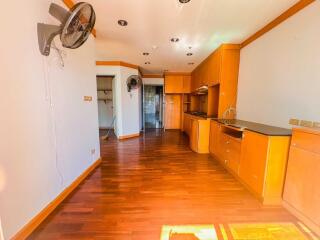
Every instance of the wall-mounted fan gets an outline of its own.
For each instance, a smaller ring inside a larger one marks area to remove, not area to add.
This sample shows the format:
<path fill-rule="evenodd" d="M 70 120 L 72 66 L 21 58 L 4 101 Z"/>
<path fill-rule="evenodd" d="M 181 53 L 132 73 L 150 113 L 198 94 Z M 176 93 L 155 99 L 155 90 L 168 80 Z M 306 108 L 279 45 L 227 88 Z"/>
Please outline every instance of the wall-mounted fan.
<path fill-rule="evenodd" d="M 137 89 L 142 85 L 142 80 L 140 76 L 136 75 L 131 75 L 127 80 L 127 86 L 128 92 L 130 92 L 132 91 L 130 90 Z"/>
<path fill-rule="evenodd" d="M 50 50 L 51 44 L 53 40 L 56 35 L 60 35 L 60 39 L 63 47 L 68 48 L 74 49 L 80 47 L 88 38 L 94 26 L 96 18 L 95 13 L 93 8 L 89 3 L 81 2 L 76 4 L 68 11 L 58 5 L 53 3 L 50 5 L 49 12 L 51 15 L 61 22 L 60 26 L 38 23 L 37 27 L 39 48 L 41 53 L 46 56 L 50 55 Z"/>

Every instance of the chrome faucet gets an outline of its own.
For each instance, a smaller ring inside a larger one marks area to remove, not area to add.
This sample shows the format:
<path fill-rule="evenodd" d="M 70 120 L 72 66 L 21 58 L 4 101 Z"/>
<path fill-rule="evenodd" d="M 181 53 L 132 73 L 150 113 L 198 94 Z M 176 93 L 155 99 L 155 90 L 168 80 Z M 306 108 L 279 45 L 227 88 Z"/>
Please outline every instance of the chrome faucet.
<path fill-rule="evenodd" d="M 233 113 L 235 114 L 231 117 L 233 118 L 236 118 L 237 112 L 236 108 L 231 106 L 225 110 L 222 117 L 224 119 L 230 119 L 230 115 Z"/>

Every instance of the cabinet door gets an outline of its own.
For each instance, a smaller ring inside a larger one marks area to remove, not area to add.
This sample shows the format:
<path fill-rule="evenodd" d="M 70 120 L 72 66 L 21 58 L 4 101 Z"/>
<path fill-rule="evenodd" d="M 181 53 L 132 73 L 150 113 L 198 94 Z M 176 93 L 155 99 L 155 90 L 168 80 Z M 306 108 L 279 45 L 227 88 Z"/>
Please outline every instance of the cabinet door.
<path fill-rule="evenodd" d="M 257 193 L 262 196 L 264 183 L 266 162 L 268 149 L 268 143 L 269 139 L 268 136 L 263 135 L 248 131 L 245 131 L 243 136 L 241 152 L 241 158 L 240 162 L 239 175 L 242 180 L 253 190 Z"/>
<path fill-rule="evenodd" d="M 238 50 L 219 50 L 223 52 L 221 56 L 220 83 L 220 87 L 219 108 L 219 117 L 223 117 L 223 113 L 231 106 L 236 107 L 237 91 L 238 82 L 239 62 L 240 54 Z M 229 116 L 229 118 L 233 118 L 235 116 Z"/>
<path fill-rule="evenodd" d="M 191 76 L 183 76 L 183 93 L 191 93 Z"/>
<path fill-rule="evenodd" d="M 294 147 L 291 147 L 290 152 L 290 158 L 289 158 L 283 198 L 287 202 L 296 209 L 309 219 L 319 226 L 320 226 L 320 190 L 319 185 L 320 179 L 319 175 L 320 171 L 320 155 L 312 152 L 306 151 L 302 149 Z"/>
<path fill-rule="evenodd" d="M 208 75 L 208 85 L 211 86 L 215 85 L 219 83 L 220 83 L 221 57 L 221 50 L 218 49 L 212 54 L 208 60 L 208 66 L 209 64 L 208 70 L 209 68 Z"/>
<path fill-rule="evenodd" d="M 188 135 L 190 135 L 191 121 L 191 119 L 187 116 L 189 115 L 184 114 L 184 132 Z"/>
<path fill-rule="evenodd" d="M 165 76 L 165 93 L 173 94 L 176 93 L 183 93 L 183 80 L 184 80 L 183 76 L 174 76 L 168 75 L 170 76 Z"/>
<path fill-rule="evenodd" d="M 210 128 L 210 140 L 209 149 L 210 153 L 215 154 L 213 155 L 218 156 L 219 144 L 220 130 L 220 126 L 217 122 L 213 121 L 211 121 Z"/>
<path fill-rule="evenodd" d="M 193 119 L 191 119 L 191 125 L 190 142 L 190 147 L 193 151 L 198 152 L 198 142 L 199 130 L 198 121 Z"/>
<path fill-rule="evenodd" d="M 166 99 L 165 116 L 165 128 L 168 129 L 180 129 L 181 127 L 181 96 L 176 94 L 172 94 L 174 95 L 166 95 Z"/>
<path fill-rule="evenodd" d="M 239 167 L 241 150 L 241 143 L 235 140 L 230 137 L 229 139 L 229 143 L 227 146 L 227 151 L 226 149 L 227 155 L 227 167 L 232 171 L 238 175 L 239 171 Z"/>

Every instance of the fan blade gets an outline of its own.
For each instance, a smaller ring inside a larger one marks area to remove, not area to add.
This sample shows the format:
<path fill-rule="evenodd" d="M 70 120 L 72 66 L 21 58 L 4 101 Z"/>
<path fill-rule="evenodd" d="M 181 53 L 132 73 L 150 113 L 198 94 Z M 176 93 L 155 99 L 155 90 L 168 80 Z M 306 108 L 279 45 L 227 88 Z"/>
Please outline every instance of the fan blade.
<path fill-rule="evenodd" d="M 56 4 L 52 3 L 51 4 L 49 10 L 50 15 L 51 15 L 61 22 L 61 24 L 65 24 L 65 23 L 67 20 L 71 15 L 71 13 L 62 7 Z"/>
<path fill-rule="evenodd" d="M 51 25 L 40 23 L 37 24 L 38 40 L 39 48 L 42 55 L 48 56 L 50 53 L 50 51 L 51 43 L 55 36 L 61 33 L 62 29 L 62 27 L 54 25 Z"/>

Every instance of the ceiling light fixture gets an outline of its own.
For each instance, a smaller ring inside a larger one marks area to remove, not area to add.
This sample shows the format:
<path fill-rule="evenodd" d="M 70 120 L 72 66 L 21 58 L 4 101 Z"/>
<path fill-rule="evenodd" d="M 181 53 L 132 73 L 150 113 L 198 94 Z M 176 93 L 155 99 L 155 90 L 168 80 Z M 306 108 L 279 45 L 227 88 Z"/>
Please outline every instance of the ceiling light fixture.
<path fill-rule="evenodd" d="M 148 56 L 150 54 L 147 52 L 143 52 L 144 57 L 145 56 Z"/>
<path fill-rule="evenodd" d="M 194 55 L 192 54 L 194 53 L 188 53 L 185 55 L 190 56 Z"/>
<path fill-rule="evenodd" d="M 150 65 L 152 63 L 149 62 L 145 62 L 145 65 Z"/>
<path fill-rule="evenodd" d="M 171 38 L 170 41 L 175 43 L 178 42 L 179 42 L 179 38 Z"/>
<path fill-rule="evenodd" d="M 125 20 L 118 20 L 118 24 L 121 26 L 127 26 L 128 24 L 129 23 Z"/>
<path fill-rule="evenodd" d="M 190 2 L 190 0 L 179 0 L 180 3 L 184 4 Z"/>

